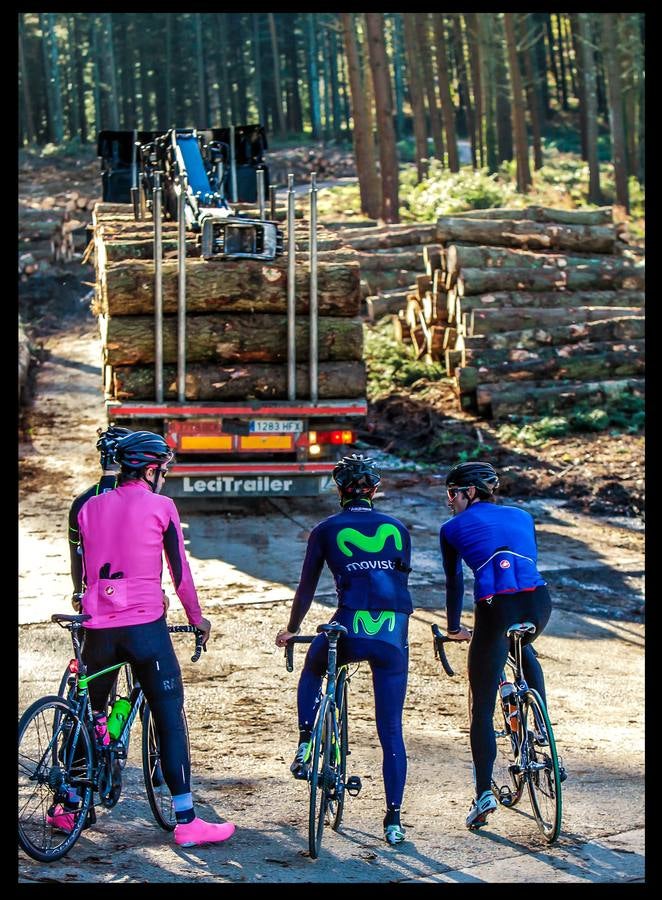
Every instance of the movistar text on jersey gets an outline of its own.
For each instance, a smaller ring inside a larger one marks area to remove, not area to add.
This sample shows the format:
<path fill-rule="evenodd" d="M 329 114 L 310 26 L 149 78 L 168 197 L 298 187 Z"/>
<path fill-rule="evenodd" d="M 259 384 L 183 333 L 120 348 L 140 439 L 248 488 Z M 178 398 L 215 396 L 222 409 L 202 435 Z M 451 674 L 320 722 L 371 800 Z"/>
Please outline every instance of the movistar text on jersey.
<path fill-rule="evenodd" d="M 363 561 L 350 563 L 345 566 L 346 570 L 351 571 L 375 569 L 395 569 L 396 567 L 393 560 L 371 560 L 367 561 Z"/>

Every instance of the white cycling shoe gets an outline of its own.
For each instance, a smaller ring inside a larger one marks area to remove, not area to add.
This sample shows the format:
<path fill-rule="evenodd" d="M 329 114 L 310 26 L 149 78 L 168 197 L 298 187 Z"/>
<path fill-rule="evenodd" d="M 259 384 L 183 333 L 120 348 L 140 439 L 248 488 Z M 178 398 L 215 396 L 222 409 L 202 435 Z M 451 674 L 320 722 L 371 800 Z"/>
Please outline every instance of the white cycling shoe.
<path fill-rule="evenodd" d="M 497 808 L 497 801 L 492 791 L 488 790 L 483 792 L 473 803 L 469 813 L 466 819 L 466 826 L 471 830 L 477 829 L 487 824 L 487 816 Z"/>
<path fill-rule="evenodd" d="M 405 839 L 405 832 L 401 825 L 397 824 L 391 824 L 384 827 L 384 835 L 386 842 L 390 845 L 396 845 L 403 842 Z"/>

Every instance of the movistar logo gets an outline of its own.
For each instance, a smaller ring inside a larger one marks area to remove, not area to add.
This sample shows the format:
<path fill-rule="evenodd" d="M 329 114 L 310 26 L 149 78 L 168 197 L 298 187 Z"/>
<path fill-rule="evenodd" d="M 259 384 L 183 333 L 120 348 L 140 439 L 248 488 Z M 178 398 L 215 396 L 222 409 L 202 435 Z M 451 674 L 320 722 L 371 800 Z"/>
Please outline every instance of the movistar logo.
<path fill-rule="evenodd" d="M 388 631 L 393 632 L 395 625 L 395 611 L 381 611 L 375 621 L 370 612 L 365 610 L 360 610 L 355 613 L 353 621 L 353 630 L 355 634 L 359 634 L 359 624 L 361 624 L 365 633 L 371 635 L 376 635 L 382 628 L 385 623 L 388 623 Z"/>
<path fill-rule="evenodd" d="M 336 539 L 338 547 L 345 556 L 353 556 L 353 551 L 346 545 L 351 544 L 363 551 L 369 553 L 378 553 L 382 551 L 389 537 L 393 537 L 397 549 L 402 551 L 402 537 L 397 527 L 388 523 L 383 523 L 378 527 L 374 536 L 367 535 L 353 528 L 345 528 L 338 532 Z"/>

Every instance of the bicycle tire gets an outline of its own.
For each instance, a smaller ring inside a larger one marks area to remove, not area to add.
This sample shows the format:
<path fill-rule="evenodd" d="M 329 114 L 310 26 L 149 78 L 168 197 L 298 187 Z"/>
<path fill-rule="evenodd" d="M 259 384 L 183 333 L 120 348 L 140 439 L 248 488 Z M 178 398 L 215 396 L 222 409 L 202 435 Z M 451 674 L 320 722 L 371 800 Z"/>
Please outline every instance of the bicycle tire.
<path fill-rule="evenodd" d="M 30 857 L 41 862 L 52 862 L 62 858 L 71 850 L 82 832 L 93 797 L 92 787 L 94 768 L 93 748 L 86 724 L 61 697 L 48 695 L 34 702 L 21 716 L 18 728 L 18 844 Z M 62 802 L 67 787 L 76 787 L 81 797 L 81 803 L 75 812 L 73 828 L 69 833 L 62 832 L 47 823 L 47 815 L 58 802 Z M 77 735 L 75 747 L 71 745 L 72 735 Z M 56 717 L 58 724 L 53 728 Z"/>
<path fill-rule="evenodd" d="M 329 698 L 324 696 L 320 704 L 316 724 L 313 735 L 313 741 L 309 772 L 309 823 L 308 832 L 310 857 L 314 859 L 318 857 L 322 839 L 327 806 L 327 794 L 325 781 L 328 773 L 331 746 L 329 726 L 333 727 L 330 719 Z"/>
<path fill-rule="evenodd" d="M 526 695 L 523 725 L 527 739 L 527 755 L 526 780 L 534 816 L 539 829 L 546 841 L 551 844 L 557 839 L 560 833 L 562 816 L 562 792 L 557 751 L 552 726 L 545 705 L 536 690 L 530 688 Z M 532 726 L 539 731 L 542 723 L 545 727 L 547 736 L 547 745 L 540 746 L 535 741 L 532 732 Z"/>
<path fill-rule="evenodd" d="M 520 801 L 524 791 L 524 779 L 521 773 L 513 771 L 514 766 L 519 768 L 519 754 L 518 749 L 521 744 L 521 708 L 518 700 L 518 729 L 516 733 L 512 733 L 510 725 L 504 709 L 499 691 L 497 691 L 493 720 L 494 735 L 496 744 L 496 753 L 492 775 L 492 789 L 499 803 L 506 808 L 514 808 Z"/>
<path fill-rule="evenodd" d="M 331 815 L 331 825 L 334 831 L 338 831 L 342 822 L 346 793 L 345 789 L 346 779 L 346 766 L 348 750 L 348 706 L 347 673 L 343 668 L 339 675 L 336 688 L 336 707 L 338 731 L 338 746 L 339 758 L 333 761 L 333 767 L 335 771 L 335 799 L 329 802 L 329 811 Z"/>
<path fill-rule="evenodd" d="M 144 781 L 149 804 L 156 822 L 164 831 L 172 832 L 177 824 L 170 791 L 165 781 L 160 762 L 160 747 L 153 716 L 146 701 L 143 706 L 142 729 L 142 757 Z"/>

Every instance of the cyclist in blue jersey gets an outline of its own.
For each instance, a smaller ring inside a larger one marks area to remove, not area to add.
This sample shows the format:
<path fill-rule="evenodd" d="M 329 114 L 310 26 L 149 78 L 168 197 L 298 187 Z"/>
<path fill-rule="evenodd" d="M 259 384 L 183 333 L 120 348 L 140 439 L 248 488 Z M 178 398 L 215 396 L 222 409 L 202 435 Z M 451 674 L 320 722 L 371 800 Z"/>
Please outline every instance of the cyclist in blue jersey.
<path fill-rule="evenodd" d="M 119 468 L 115 460 L 115 447 L 118 440 L 132 431 L 128 428 L 117 426 L 111 426 L 105 431 L 98 430 L 96 448 L 99 452 L 102 475 L 99 481 L 77 496 L 71 504 L 68 517 L 68 534 L 70 554 L 70 568 L 73 585 L 72 604 L 76 612 L 80 612 L 80 601 L 83 589 L 83 570 L 78 523 L 78 514 L 86 502 L 93 496 L 104 493 L 116 487 Z"/>
<path fill-rule="evenodd" d="M 341 459 L 333 470 L 333 478 L 338 488 L 342 510 L 319 523 L 310 534 L 300 580 L 294 599 L 287 627 L 277 633 L 276 644 L 283 647 L 298 631 L 311 605 L 324 563 L 328 565 L 336 584 L 338 607 L 330 620 L 344 625 L 349 632 L 338 641 L 338 666 L 348 662 L 368 661 L 372 672 L 377 730 L 383 753 L 383 774 L 387 809 L 383 824 L 385 838 L 390 845 L 404 841 L 405 833 L 399 818 L 406 778 L 407 762 L 402 730 L 402 714 L 408 676 L 408 620 L 413 608 L 408 586 L 411 550 L 410 536 L 402 521 L 373 509 L 373 498 L 381 477 L 372 460 L 356 454 Z M 328 638 L 321 633 L 313 641 L 307 653 L 297 692 L 299 743 L 291 768 L 294 777 L 305 778 L 307 761 L 311 751 L 311 735 L 327 661 Z"/>
<path fill-rule="evenodd" d="M 474 768 L 476 796 L 466 821 L 467 828 L 474 829 L 485 825 L 487 815 L 496 809 L 497 802 L 491 788 L 491 779 L 496 750 L 493 728 L 493 716 L 498 684 L 508 653 L 507 627 L 517 622 L 530 621 L 536 626 L 535 634 L 523 637 L 522 660 L 524 675 L 530 687 L 536 689 L 546 703 L 543 671 L 530 643 L 542 633 L 551 615 L 551 600 L 544 580 L 537 569 L 537 548 L 534 521 L 529 513 L 516 507 L 495 505 L 493 495 L 500 482 L 492 464 L 485 462 L 466 462 L 453 467 L 446 478 L 448 505 L 454 516 L 443 524 L 440 531 L 440 547 L 446 579 L 447 634 L 454 640 L 471 641 L 468 657 L 468 673 L 472 699 L 470 739 Z M 464 590 L 462 568 L 463 560 L 474 573 L 475 622 L 473 634 L 460 623 Z"/>

